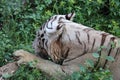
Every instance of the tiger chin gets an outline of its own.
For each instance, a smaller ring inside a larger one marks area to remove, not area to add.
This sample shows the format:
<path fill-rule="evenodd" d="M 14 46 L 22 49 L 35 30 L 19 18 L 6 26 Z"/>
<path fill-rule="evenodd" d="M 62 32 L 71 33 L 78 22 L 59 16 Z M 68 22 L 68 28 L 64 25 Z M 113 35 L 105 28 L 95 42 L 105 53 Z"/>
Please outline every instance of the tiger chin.
<path fill-rule="evenodd" d="M 17 51 L 13 54 L 20 57 L 20 61 L 19 59 L 18 64 L 25 63 L 29 61 L 32 61 L 36 59 L 39 62 L 34 66 L 37 68 L 41 70 L 46 73 L 56 77 L 60 77 L 62 74 L 62 76 L 69 75 L 76 71 L 79 71 L 79 64 L 85 65 L 84 64 L 87 59 L 89 59 L 93 60 L 95 64 L 99 64 L 100 65 L 96 65 L 104 68 L 109 68 L 113 75 L 114 80 L 120 80 L 120 39 L 115 36 L 110 34 L 103 31 L 98 31 L 92 28 L 85 26 L 81 24 L 76 23 L 72 21 L 74 19 L 75 13 L 69 13 L 71 14 L 61 15 L 55 15 L 53 16 L 49 19 L 40 27 L 36 33 L 36 36 L 34 41 L 33 42 L 33 47 L 35 51 L 40 57 L 36 56 L 25 51 Z M 111 56 L 116 60 L 111 62 L 110 62 L 104 58 L 100 58 L 102 57 L 106 57 L 107 56 Z M 92 53 L 97 53 L 101 56 L 98 58 L 94 58 L 92 55 Z M 50 61 L 48 58 L 49 56 L 51 59 Z"/>

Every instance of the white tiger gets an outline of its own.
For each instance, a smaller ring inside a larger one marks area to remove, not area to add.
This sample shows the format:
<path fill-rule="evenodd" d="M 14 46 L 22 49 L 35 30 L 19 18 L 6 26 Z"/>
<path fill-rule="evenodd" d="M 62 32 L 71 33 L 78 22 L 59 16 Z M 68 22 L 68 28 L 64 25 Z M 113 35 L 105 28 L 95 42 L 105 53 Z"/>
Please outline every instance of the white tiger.
<path fill-rule="evenodd" d="M 52 61 L 57 64 L 53 64 L 52 66 L 48 65 L 51 69 L 54 65 L 54 69 L 52 69 L 51 72 L 54 70 L 56 71 L 56 70 L 61 72 L 62 73 L 70 74 L 74 72 L 79 70 L 79 66 L 77 65 L 81 64 L 84 65 L 85 61 L 85 60 L 90 59 L 94 61 L 95 65 L 95 67 L 98 66 L 105 68 L 106 68 L 106 66 L 110 69 L 113 74 L 114 80 L 120 80 L 120 48 L 119 41 L 120 39 L 108 33 L 101 31 L 97 31 L 92 28 L 73 22 L 72 19 L 74 18 L 75 14 L 76 13 L 69 13 L 71 14 L 63 15 L 56 15 L 50 18 L 37 32 L 36 37 L 33 43 L 33 46 L 35 50 L 35 52 L 43 58 L 45 58 L 41 60 L 48 59 L 48 57 L 51 57 Z M 107 56 L 111 56 L 116 60 L 111 62 L 110 62 L 105 59 L 106 58 L 100 58 L 102 57 L 106 57 Z M 96 52 L 99 53 L 99 54 L 101 57 L 97 58 L 94 58 L 91 54 Z M 40 65 L 42 63 L 43 66 L 44 63 L 41 62 L 39 63 L 39 67 L 41 70 Z M 52 64 L 49 61 L 44 64 Z M 44 70 L 42 70 L 48 73 L 51 73 L 48 71 L 46 71 L 48 69 Z M 22 54 L 18 55 L 15 51 L 15 55 L 18 56 L 19 56 Z M 24 56 L 24 58 L 26 57 L 28 56 Z M 52 74 L 55 73 L 54 71 Z M 29 56 L 27 59 L 28 60 Z M 114 47 L 113 45 L 114 43 Z M 103 47 L 104 45 L 104 49 Z M 31 56 L 30 58 L 32 58 Z M 56 69 L 55 67 L 56 65 Z M 100 49 L 102 50 L 99 50 Z M 24 54 L 24 51 L 23 52 Z M 24 61 L 25 63 L 25 60 Z M 57 69 L 58 67 L 58 70 Z"/>

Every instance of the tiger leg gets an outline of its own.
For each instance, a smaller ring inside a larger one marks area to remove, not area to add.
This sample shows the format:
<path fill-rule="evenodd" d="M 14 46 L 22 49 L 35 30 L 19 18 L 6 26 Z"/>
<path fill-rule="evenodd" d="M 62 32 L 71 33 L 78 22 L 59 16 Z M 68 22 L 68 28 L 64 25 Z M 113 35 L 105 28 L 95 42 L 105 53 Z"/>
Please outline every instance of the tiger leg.
<path fill-rule="evenodd" d="M 64 73 L 60 65 L 54 63 L 50 61 L 44 59 L 36 56 L 26 51 L 22 50 L 18 50 L 14 52 L 13 55 L 20 58 L 19 59 L 18 62 L 17 60 L 18 65 L 23 64 L 24 62 L 24 64 L 32 61 L 36 61 L 35 65 L 34 63 L 34 67 L 35 67 L 45 73 L 48 74 L 48 75 L 53 77 L 57 79 L 57 80 L 60 79 L 62 78 L 60 77 L 66 76 L 66 75 L 65 71 Z"/>
<path fill-rule="evenodd" d="M 32 61 L 36 61 L 35 65 L 34 63 L 34 67 L 35 67 L 45 73 L 48 74 L 48 75 L 53 77 L 57 79 L 57 80 L 61 79 L 59 80 L 63 80 L 60 78 L 63 78 L 64 79 L 66 75 L 71 75 L 74 71 L 78 71 L 79 70 L 79 66 L 72 64 L 74 65 L 61 65 L 55 64 L 55 63 L 48 60 L 46 60 L 42 58 L 36 56 L 26 51 L 22 50 L 18 50 L 14 52 L 13 55 L 19 57 L 18 65 L 19 63 L 19 65 L 23 63 L 27 63 Z"/>

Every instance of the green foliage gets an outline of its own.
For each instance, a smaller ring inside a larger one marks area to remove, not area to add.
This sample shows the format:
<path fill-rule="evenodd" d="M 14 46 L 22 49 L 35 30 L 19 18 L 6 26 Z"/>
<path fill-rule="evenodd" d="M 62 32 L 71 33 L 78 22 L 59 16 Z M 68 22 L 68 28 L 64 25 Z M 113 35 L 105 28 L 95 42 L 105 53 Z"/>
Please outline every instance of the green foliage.
<path fill-rule="evenodd" d="M 14 73 L 15 74 L 11 76 L 7 79 L 13 80 L 17 80 L 15 79 L 20 80 L 24 80 L 22 79 L 27 80 L 47 80 L 47 78 L 44 78 L 46 77 L 42 74 L 41 73 L 38 69 L 30 68 L 30 66 L 28 65 L 21 65 L 21 67 L 19 67 L 19 69 Z"/>
<path fill-rule="evenodd" d="M 98 53 L 94 53 L 92 54 L 94 58 L 99 58 L 100 57 Z"/>
<path fill-rule="evenodd" d="M 1 76 L 5 79 L 12 77 L 12 74 L 10 74 L 6 73 Z"/>
<path fill-rule="evenodd" d="M 120 12 L 120 4 L 119 0 L 109 0 L 109 2 L 106 0 L 59 0 L 34 0 L 0 0 L 0 66 L 13 61 L 11 52 L 12 53 L 16 50 L 20 49 L 24 49 L 33 53 L 32 45 L 32 41 L 33 41 L 35 37 L 35 33 L 38 28 L 52 15 L 57 14 L 64 14 L 69 13 L 74 11 L 76 14 L 75 21 L 94 28 L 98 30 L 102 30 L 113 34 L 119 37 L 120 37 Z M 22 80 L 31 79 L 28 77 L 34 76 L 38 74 L 40 75 L 42 73 L 40 72 L 35 73 L 34 74 L 34 70 L 22 69 L 22 66 L 17 73 L 10 78 L 16 80 L 16 78 L 20 80 L 21 78 Z M 108 75 L 106 73 L 103 69 L 101 72 L 97 72 L 96 70 L 96 75 L 99 74 L 102 76 L 102 71 L 105 75 L 104 76 Z M 93 53 L 94 57 L 98 57 L 98 55 Z M 109 60 L 113 59 L 109 57 L 107 58 L 108 60 L 111 59 Z M 5 75 L 5 77 L 9 77 L 9 75 Z M 37 80 L 37 76 L 35 79 Z M 90 75 L 89 73 L 88 77 Z M 2 26 L 2 30 L 1 28 Z M 27 73 L 27 77 L 26 75 Z"/>
<path fill-rule="evenodd" d="M 108 56 L 105 58 L 109 61 L 115 61 L 113 57 L 112 56 Z"/>
<path fill-rule="evenodd" d="M 109 70 L 105 70 L 101 68 L 98 70 L 97 71 L 95 70 L 92 72 L 88 69 L 85 67 L 81 66 L 82 68 L 82 73 L 81 70 L 78 72 L 74 72 L 70 78 L 70 79 L 67 80 L 113 80 L 112 76 Z M 81 69 L 81 68 L 80 67 L 80 69 Z M 84 72 L 83 73 L 83 71 L 84 71 Z"/>

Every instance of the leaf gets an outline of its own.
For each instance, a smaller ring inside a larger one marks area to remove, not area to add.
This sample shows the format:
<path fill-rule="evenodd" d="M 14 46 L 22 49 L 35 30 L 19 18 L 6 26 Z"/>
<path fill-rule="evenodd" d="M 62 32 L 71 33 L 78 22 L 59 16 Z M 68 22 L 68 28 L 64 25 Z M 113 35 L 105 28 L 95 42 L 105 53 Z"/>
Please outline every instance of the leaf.
<path fill-rule="evenodd" d="M 94 67 L 94 63 L 93 60 L 88 59 L 88 60 L 85 61 L 85 63 L 87 66 L 88 67 L 92 67 L 93 68 Z"/>
<path fill-rule="evenodd" d="M 91 14 L 91 10 L 86 11 L 88 12 L 88 16 L 89 15 Z"/>
<path fill-rule="evenodd" d="M 93 57 L 98 58 L 100 57 L 98 53 L 93 53 L 93 55 L 92 53 Z"/>
<path fill-rule="evenodd" d="M 112 56 L 108 56 L 105 58 L 109 61 L 114 61 L 114 58 Z"/>
<path fill-rule="evenodd" d="M 81 76 L 82 75 L 78 72 L 75 72 L 71 75 L 72 79 L 73 80 L 79 80 L 79 79 Z"/>
<path fill-rule="evenodd" d="M 97 1 L 100 5 L 102 2 L 102 0 L 97 0 Z"/>
<path fill-rule="evenodd" d="M 6 79 L 11 77 L 13 75 L 11 74 L 6 73 L 1 76 Z"/>
<path fill-rule="evenodd" d="M 86 68 L 84 66 L 80 65 L 80 72 L 86 73 L 84 72 L 86 72 Z"/>
<path fill-rule="evenodd" d="M 35 67 L 34 64 L 35 66 L 35 62 L 33 61 L 29 62 L 28 63 L 29 67 Z"/>

